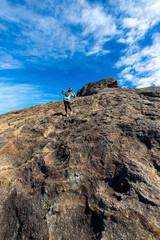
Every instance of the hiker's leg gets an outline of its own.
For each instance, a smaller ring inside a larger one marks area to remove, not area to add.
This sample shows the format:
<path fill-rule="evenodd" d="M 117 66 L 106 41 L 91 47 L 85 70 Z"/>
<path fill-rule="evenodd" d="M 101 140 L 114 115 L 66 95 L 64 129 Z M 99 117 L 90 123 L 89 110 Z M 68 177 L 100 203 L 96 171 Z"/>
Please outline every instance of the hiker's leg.
<path fill-rule="evenodd" d="M 67 116 L 67 101 L 64 100 L 65 110 Z"/>
<path fill-rule="evenodd" d="M 68 102 L 68 107 L 71 112 L 72 110 L 70 104 L 70 102 Z"/>

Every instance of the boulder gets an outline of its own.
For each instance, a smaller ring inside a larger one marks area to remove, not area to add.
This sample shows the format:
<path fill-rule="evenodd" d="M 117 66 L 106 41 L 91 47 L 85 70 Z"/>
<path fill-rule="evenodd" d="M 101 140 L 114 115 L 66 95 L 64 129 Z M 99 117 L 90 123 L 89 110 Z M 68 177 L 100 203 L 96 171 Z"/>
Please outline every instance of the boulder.
<path fill-rule="evenodd" d="M 109 88 L 117 87 L 118 83 L 116 79 L 114 78 L 106 78 L 101 80 L 100 80 L 96 82 L 91 82 L 84 86 L 77 92 L 77 96 L 87 96 L 99 93 L 104 92 Z"/>

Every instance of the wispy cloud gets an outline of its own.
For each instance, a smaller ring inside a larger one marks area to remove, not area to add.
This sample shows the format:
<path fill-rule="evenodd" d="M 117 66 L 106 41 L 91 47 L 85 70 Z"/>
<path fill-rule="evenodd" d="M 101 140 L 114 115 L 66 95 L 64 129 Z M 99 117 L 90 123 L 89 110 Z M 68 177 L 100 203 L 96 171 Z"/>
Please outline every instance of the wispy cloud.
<path fill-rule="evenodd" d="M 2 82 L 4 83 L 0 83 L 0 114 L 13 110 L 22 108 L 22 107 L 26 106 L 26 107 L 34 105 L 39 104 L 45 103 L 59 97 L 58 95 L 50 94 L 45 93 L 41 88 L 40 86 L 26 84 L 22 84 L 6 83 Z"/>
<path fill-rule="evenodd" d="M 142 38 L 143 38 L 147 31 L 160 21 L 160 13 L 159 15 L 160 4 L 159 0 L 149 0 L 147 1 L 143 0 L 139 1 L 133 0 L 127 1 L 129 0 L 115 0 L 114 3 L 116 7 L 117 12 L 121 14 L 119 20 L 122 27 L 124 31 L 122 37 L 121 35 L 118 41 L 124 43 L 128 44 L 132 44 L 136 41 Z"/>
<path fill-rule="evenodd" d="M 13 58 L 12 55 L 6 53 L 2 51 L 0 51 L 0 70 L 14 69 L 21 68 L 22 66 L 21 62 L 20 61 Z"/>
<path fill-rule="evenodd" d="M 95 37 L 95 39 L 99 40 L 107 37 L 117 35 L 118 31 L 116 27 L 114 18 L 108 13 L 106 8 L 105 10 L 102 6 L 98 5 L 91 5 L 87 2 L 85 1 L 81 1 L 81 5 L 76 4 L 72 5 L 70 9 L 66 12 L 66 18 L 68 18 L 72 24 L 80 24 L 82 28 L 82 32 L 80 33 L 84 36 L 88 36 L 90 34 Z M 73 14 L 68 14 L 70 10 Z M 77 9 L 76 11 L 74 10 Z"/>
<path fill-rule="evenodd" d="M 143 0 L 139 1 L 133 0 L 115 0 L 114 3 L 118 14 L 120 14 L 119 23 L 123 30 L 123 35 L 119 35 L 118 42 L 125 44 L 125 49 L 121 53 L 121 57 L 117 63 L 116 62 L 116 67 L 122 69 L 119 75 L 120 81 L 124 86 L 128 83 L 135 87 L 143 87 L 156 86 L 160 85 L 159 79 L 160 75 L 159 67 L 160 61 L 160 47 L 159 43 L 160 39 L 159 34 L 154 34 L 151 39 L 147 35 L 148 31 L 151 31 L 156 24 L 160 23 L 160 13 L 159 15 L 160 4 L 159 0 L 149 0 L 147 1 Z M 140 41 L 145 40 L 143 39 L 151 40 L 140 46 Z"/>
<path fill-rule="evenodd" d="M 12 80 L 14 80 L 14 78 L 8 77 L 0 77 L 0 82 L 4 82 Z"/>
<path fill-rule="evenodd" d="M 159 15 L 160 4 L 159 0 L 114 0 L 110 0 L 103 4 L 103 1 L 73 0 L 32 0 L 34 1 L 26 0 L 20 1 L 0 0 L 0 17 L 2 21 L 0 25 L 0 31 L 2 34 L 2 42 L 0 65 L 0 70 L 15 69 L 25 67 L 25 64 L 29 62 L 36 63 L 40 61 L 50 63 L 52 59 L 60 59 L 73 58 L 75 53 L 80 53 L 85 57 L 92 57 L 94 54 L 97 58 L 108 54 L 112 55 L 113 51 L 112 46 L 116 42 L 120 47 L 116 49 L 120 58 L 115 66 L 120 69 L 120 78 L 124 85 L 127 81 L 132 83 L 132 85 L 140 87 L 146 85 L 155 85 L 159 84 L 157 77 L 159 74 L 158 64 L 159 66 L 159 55 L 158 47 L 159 35 L 154 35 L 152 43 L 148 47 L 146 42 L 142 47 L 139 41 L 144 39 L 147 34 L 156 24 L 160 23 L 160 13 Z M 155 51 L 156 55 L 152 56 Z M 121 48 L 123 43 L 123 49 Z"/>
<path fill-rule="evenodd" d="M 72 25 L 78 26 L 79 25 L 81 29 L 80 33 L 79 34 L 79 40 L 81 43 L 83 38 L 85 41 L 84 47 L 87 49 L 85 52 L 86 55 L 99 54 L 107 54 L 110 52 L 108 49 L 104 49 L 104 44 L 108 41 L 113 37 L 120 33 L 121 32 L 117 29 L 114 17 L 110 14 L 108 13 L 107 9 L 105 9 L 101 6 L 97 4 L 90 4 L 86 1 L 80 1 L 81 4 L 79 5 L 76 3 L 72 4 L 70 9 L 68 9 L 66 13 L 65 12 L 66 17 Z"/>
<path fill-rule="evenodd" d="M 135 45 L 132 49 L 128 50 L 124 56 L 120 58 L 120 59 L 116 65 L 118 67 L 123 67 L 123 69 L 120 74 L 119 76 L 124 85 L 126 81 L 131 82 L 133 86 L 140 87 L 147 87 L 155 85 L 155 86 L 159 86 L 160 84 L 160 34 L 155 34 L 153 37 L 153 42 L 151 46 L 147 46 L 141 49 L 136 46 L 136 52 L 135 49 Z"/>
<path fill-rule="evenodd" d="M 138 2 L 134 0 L 129 1 L 127 0 L 119 0 L 111 1 L 111 4 L 115 11 L 115 14 L 109 13 L 109 9 L 97 3 L 91 3 L 86 0 L 74 1 L 76 0 L 58 1 L 45 0 L 39 4 L 39 0 L 30 1 L 26 0 L 26 5 L 10 3 L 6 0 L 1 0 L 0 7 L 0 17 L 4 20 L 18 25 L 19 33 L 14 34 L 15 42 L 20 49 L 19 52 L 29 56 L 43 57 L 64 58 L 71 56 L 77 51 L 82 52 L 87 55 L 98 54 L 106 54 L 110 52 L 110 49 L 105 49 L 103 44 L 117 35 L 117 41 L 123 43 L 130 44 L 143 37 L 148 29 L 160 20 L 159 11 L 157 10 L 159 6 L 159 0 L 140 1 Z M 116 16 L 121 13 L 120 17 Z"/>
<path fill-rule="evenodd" d="M 99 5 L 91 4 L 84 0 L 78 2 L 73 0 L 56 2 L 57 5 L 51 1 L 45 0 L 40 4 L 38 0 L 32 1 L 32 4 L 27 1 L 28 5 L 9 4 L 6 0 L 2 0 L 0 4 L 0 9 L 5 9 L 0 11 L 0 17 L 4 20 L 18 26 L 19 32 L 18 34 L 12 32 L 16 41 L 15 42 L 19 48 L 19 54 L 23 52 L 27 56 L 46 57 L 46 58 L 50 57 L 57 58 L 57 57 L 64 58 L 71 56 L 77 51 L 89 55 L 103 51 L 103 44 L 108 41 L 108 37 L 115 36 L 118 32 L 116 25 L 114 22 L 114 18 L 109 14 Z M 43 13 L 46 11 L 46 14 L 41 14 L 40 7 L 43 8 Z M 103 53 L 103 54 L 107 54 L 108 52 L 105 48 Z"/>

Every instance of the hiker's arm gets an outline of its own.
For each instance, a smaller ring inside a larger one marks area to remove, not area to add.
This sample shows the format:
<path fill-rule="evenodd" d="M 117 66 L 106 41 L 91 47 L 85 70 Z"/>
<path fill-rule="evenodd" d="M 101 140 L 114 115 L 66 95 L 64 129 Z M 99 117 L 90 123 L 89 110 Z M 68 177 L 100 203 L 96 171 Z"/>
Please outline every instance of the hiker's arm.
<path fill-rule="evenodd" d="M 77 94 L 73 93 L 72 92 L 71 97 L 75 98 L 77 96 L 75 95 Z"/>
<path fill-rule="evenodd" d="M 64 90 L 63 89 L 62 94 L 66 94 L 66 92 L 68 91 Z"/>

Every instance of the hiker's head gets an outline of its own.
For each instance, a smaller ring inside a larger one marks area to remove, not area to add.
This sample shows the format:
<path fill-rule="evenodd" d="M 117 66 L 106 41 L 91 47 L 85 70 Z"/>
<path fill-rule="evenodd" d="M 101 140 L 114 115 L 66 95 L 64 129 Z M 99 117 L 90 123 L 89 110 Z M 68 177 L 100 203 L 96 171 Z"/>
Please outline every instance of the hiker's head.
<path fill-rule="evenodd" d="M 72 90 L 72 88 L 68 88 L 70 89 L 67 91 L 71 92 Z"/>

